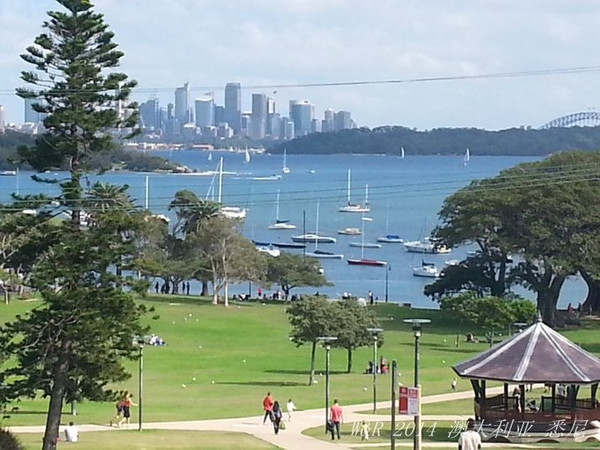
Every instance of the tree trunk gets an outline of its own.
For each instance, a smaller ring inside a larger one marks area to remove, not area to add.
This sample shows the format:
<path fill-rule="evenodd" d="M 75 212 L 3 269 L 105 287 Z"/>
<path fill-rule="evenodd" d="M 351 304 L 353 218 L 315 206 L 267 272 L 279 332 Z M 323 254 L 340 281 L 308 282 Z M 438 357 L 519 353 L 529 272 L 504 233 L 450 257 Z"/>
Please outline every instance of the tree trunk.
<path fill-rule="evenodd" d="M 351 373 L 352 369 L 353 359 L 352 361 L 353 352 L 351 347 L 347 348 L 347 373 Z"/>
<path fill-rule="evenodd" d="M 228 296 L 229 298 L 229 292 L 228 290 L 229 284 L 227 280 L 225 280 L 224 283 L 224 303 L 225 307 L 229 307 L 229 301 Z"/>
<path fill-rule="evenodd" d="M 556 308 L 561 288 L 566 278 L 564 275 L 549 275 L 549 277 L 545 277 L 549 282 L 546 288 L 540 287 L 538 291 L 537 302 L 538 310 L 540 311 L 543 320 L 547 325 L 552 327 L 556 325 Z"/>
<path fill-rule="evenodd" d="M 202 279 L 201 282 L 201 291 L 200 295 L 203 297 L 208 297 L 209 295 L 209 288 L 208 290 L 209 281 L 205 279 Z"/>
<path fill-rule="evenodd" d="M 48 413 L 44 437 L 42 450 L 56 450 L 64 398 L 66 390 L 66 375 L 68 367 L 68 355 L 65 349 L 65 344 L 63 344 L 59 358 L 59 361 L 50 396 L 49 408 Z"/>
<path fill-rule="evenodd" d="M 315 340 L 313 343 L 312 341 L 311 355 L 310 370 L 308 386 L 312 386 L 314 377 L 315 370 L 315 366 L 316 348 L 317 344 Z"/>
<path fill-rule="evenodd" d="M 596 312 L 600 311 L 600 282 L 594 280 L 588 272 L 584 270 L 580 270 L 580 274 L 586 283 L 588 287 L 588 293 L 586 298 L 582 306 L 582 312 L 586 312 L 590 311 Z"/>

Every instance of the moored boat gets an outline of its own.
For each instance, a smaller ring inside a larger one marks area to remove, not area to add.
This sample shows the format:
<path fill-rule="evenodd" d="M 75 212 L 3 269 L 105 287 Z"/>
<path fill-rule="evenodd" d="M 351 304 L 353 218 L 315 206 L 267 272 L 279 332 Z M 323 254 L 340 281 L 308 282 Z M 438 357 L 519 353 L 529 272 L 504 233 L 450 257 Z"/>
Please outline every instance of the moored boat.
<path fill-rule="evenodd" d="M 292 236 L 291 241 L 301 243 L 334 243 L 337 241 L 335 238 L 328 236 L 324 236 L 318 235 L 314 233 L 307 233 L 307 234 Z"/>
<path fill-rule="evenodd" d="M 362 233 L 361 232 L 360 228 L 354 227 L 349 227 L 342 229 L 338 230 L 338 234 L 345 235 L 359 235 Z"/>
<path fill-rule="evenodd" d="M 312 257 L 322 259 L 343 259 L 344 255 L 326 251 L 316 249 L 312 252 L 307 252 L 304 254 L 308 257 Z"/>
<path fill-rule="evenodd" d="M 350 247 L 363 248 L 381 248 L 381 244 L 364 242 L 350 242 L 349 245 Z"/>
<path fill-rule="evenodd" d="M 402 243 L 404 242 L 402 238 L 400 238 L 400 236 L 396 234 L 386 234 L 388 235 L 378 237 L 377 240 L 378 242 L 387 243 Z"/>
<path fill-rule="evenodd" d="M 426 238 L 419 241 L 414 241 L 404 242 L 404 247 L 408 252 L 419 253 L 439 254 L 443 254 L 450 253 L 451 249 L 448 248 L 442 245 L 436 245 L 430 238 Z"/>
<path fill-rule="evenodd" d="M 349 259 L 347 260 L 348 264 L 353 265 L 375 266 L 383 266 L 388 265 L 386 261 L 375 260 L 371 259 L 362 258 L 360 259 Z"/>

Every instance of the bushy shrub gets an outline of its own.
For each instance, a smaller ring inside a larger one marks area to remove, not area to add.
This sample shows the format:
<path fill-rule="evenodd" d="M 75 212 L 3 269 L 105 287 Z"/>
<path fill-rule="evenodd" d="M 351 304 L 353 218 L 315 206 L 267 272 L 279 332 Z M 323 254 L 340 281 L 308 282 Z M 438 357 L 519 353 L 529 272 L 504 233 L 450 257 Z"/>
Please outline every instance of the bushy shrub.
<path fill-rule="evenodd" d="M 17 437 L 8 431 L 0 428 L 0 449 L 5 450 L 22 450 L 25 448 L 21 444 Z"/>

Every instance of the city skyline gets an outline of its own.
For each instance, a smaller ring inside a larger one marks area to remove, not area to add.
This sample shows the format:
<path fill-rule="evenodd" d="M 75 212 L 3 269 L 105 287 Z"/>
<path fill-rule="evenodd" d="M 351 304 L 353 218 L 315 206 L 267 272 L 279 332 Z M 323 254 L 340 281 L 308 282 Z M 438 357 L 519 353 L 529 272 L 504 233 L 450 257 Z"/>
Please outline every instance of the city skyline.
<path fill-rule="evenodd" d="M 381 0 L 373 3 L 354 0 L 290 0 L 284 3 L 267 0 L 233 0 L 225 4 L 207 0 L 177 0 L 168 4 L 154 0 L 123 2 L 104 0 L 95 2 L 97 12 L 103 14 L 125 56 L 120 69 L 140 83 L 133 98 L 141 103 L 155 94 L 166 105 L 180 80 L 189 80 L 190 103 L 211 89 L 218 100 L 226 83 L 233 79 L 241 83 L 244 109 L 251 105 L 253 93 L 272 94 L 278 107 L 293 99 L 308 99 L 316 107 L 315 116 L 322 117 L 326 108 L 350 111 L 358 126 L 402 125 L 410 128 L 467 127 L 498 129 L 530 125 L 536 127 L 559 116 L 595 108 L 595 83 L 600 72 L 597 67 L 575 73 L 556 69 L 595 66 L 594 25 L 600 6 L 592 0 L 576 0 L 572 2 L 530 0 L 524 4 L 515 0 L 480 2 L 469 0 L 460 3 Z M 62 9 L 55 0 L 0 0 L 0 36 L 4 45 L 0 61 L 0 99 L 6 122 L 19 122 L 23 116 L 23 104 L 13 91 L 23 84 L 18 77 L 21 70 L 30 69 L 18 56 L 41 33 L 46 11 Z M 549 71 L 535 76 L 515 76 L 536 71 Z M 331 85 L 358 81 L 365 84 Z M 396 83 L 368 83 L 388 80 Z"/>

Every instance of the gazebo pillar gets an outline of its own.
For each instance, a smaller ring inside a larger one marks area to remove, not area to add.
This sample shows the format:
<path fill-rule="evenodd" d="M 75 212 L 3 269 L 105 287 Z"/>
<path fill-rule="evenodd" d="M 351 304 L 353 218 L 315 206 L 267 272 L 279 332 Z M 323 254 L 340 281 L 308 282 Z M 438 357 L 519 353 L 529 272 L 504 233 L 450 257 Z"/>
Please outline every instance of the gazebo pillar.
<path fill-rule="evenodd" d="M 525 401 L 525 391 L 526 385 L 522 384 L 524 385 L 519 385 L 519 388 L 521 392 L 521 394 L 519 398 L 520 407 L 520 411 L 522 415 L 525 413 L 525 406 L 526 402 Z"/>
<path fill-rule="evenodd" d="M 551 412 L 554 413 L 555 413 L 555 407 L 556 389 L 556 383 L 554 383 L 552 384 L 551 393 Z"/>
<path fill-rule="evenodd" d="M 598 388 L 598 383 L 595 383 L 591 385 L 591 395 L 592 405 L 594 408 L 598 406 L 597 403 L 596 397 Z"/>
<path fill-rule="evenodd" d="M 508 383 L 504 383 L 504 394 L 503 392 L 504 398 L 504 407 L 505 411 L 508 411 L 509 407 L 508 403 L 509 387 Z"/>

